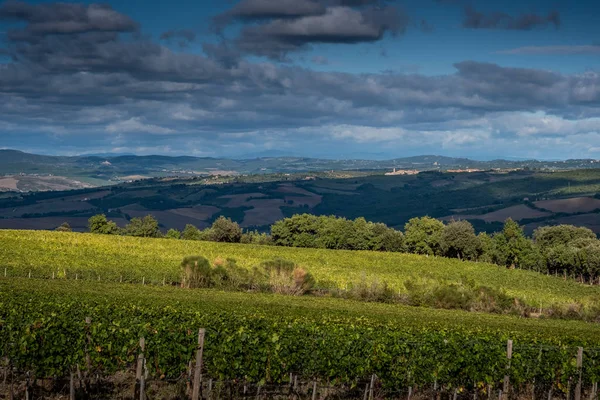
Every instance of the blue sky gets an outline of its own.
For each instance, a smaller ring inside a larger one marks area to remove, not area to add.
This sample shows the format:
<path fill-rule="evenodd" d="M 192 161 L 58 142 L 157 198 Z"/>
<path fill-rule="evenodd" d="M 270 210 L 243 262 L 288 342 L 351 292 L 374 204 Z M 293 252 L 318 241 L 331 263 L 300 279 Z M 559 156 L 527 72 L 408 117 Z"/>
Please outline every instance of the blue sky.
<path fill-rule="evenodd" d="M 437 154 L 485 159 L 490 157 L 557 158 L 600 158 L 600 4 L 594 1 L 366 0 L 116 1 L 101 3 L 74 1 L 65 2 L 0 0 L 0 147 L 50 154 L 121 153 L 241 157 L 253 155 L 281 153 L 334 158 L 388 158 L 422 154 Z"/>

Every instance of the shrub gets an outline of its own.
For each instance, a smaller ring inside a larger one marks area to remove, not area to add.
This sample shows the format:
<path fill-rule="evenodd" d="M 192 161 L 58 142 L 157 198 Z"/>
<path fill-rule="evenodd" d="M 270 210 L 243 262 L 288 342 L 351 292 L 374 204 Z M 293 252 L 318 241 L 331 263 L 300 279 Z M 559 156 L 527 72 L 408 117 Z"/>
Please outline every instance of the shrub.
<path fill-rule="evenodd" d="M 201 232 L 198 228 L 191 224 L 187 224 L 182 232 L 181 238 L 184 240 L 200 240 L 201 236 Z"/>
<path fill-rule="evenodd" d="M 271 290 L 276 293 L 295 295 L 301 295 L 312 289 L 315 285 L 315 281 L 313 277 L 309 272 L 295 264 L 294 262 L 282 259 L 274 259 L 276 260 L 266 261 L 262 265 L 265 275 Z"/>
<path fill-rule="evenodd" d="M 59 232 L 72 232 L 72 229 L 69 223 L 65 222 L 55 229 L 55 230 Z"/>
<path fill-rule="evenodd" d="M 189 288 L 200 288 L 212 286 L 213 280 L 212 282 L 213 269 L 210 264 L 210 263 L 205 257 L 199 256 L 190 256 L 183 259 L 181 266 L 183 274 L 182 282 L 182 286 Z"/>
<path fill-rule="evenodd" d="M 170 239 L 180 239 L 181 237 L 181 233 L 176 229 L 169 229 L 166 234 L 165 237 L 165 238 Z"/>

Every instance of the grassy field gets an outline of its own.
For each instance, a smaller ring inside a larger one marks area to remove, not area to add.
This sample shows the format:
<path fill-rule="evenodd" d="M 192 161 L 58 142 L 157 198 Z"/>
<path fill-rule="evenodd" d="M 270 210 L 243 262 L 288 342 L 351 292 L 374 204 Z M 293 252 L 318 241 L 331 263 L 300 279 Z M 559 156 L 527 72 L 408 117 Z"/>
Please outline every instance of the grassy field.
<path fill-rule="evenodd" d="M 93 351 L 90 357 L 94 367 L 109 373 L 131 366 L 137 353 L 137 338 L 146 337 L 146 354 L 151 375 L 180 376 L 194 355 L 197 328 L 206 327 L 205 371 L 208 376 L 221 379 L 248 379 L 255 382 L 284 381 L 290 372 L 333 381 L 349 382 L 367 378 L 374 372 L 387 386 L 440 383 L 467 386 L 499 383 L 504 375 L 506 339 L 515 340 L 511 379 L 515 384 L 536 380 L 536 384 L 564 383 L 577 372 L 571 362 L 578 346 L 586 347 L 584 378 L 591 383 L 600 375 L 600 328 L 595 324 L 572 321 L 522 319 L 515 317 L 360 302 L 330 298 L 298 297 L 251 293 L 238 293 L 97 282 L 11 278 L 0 278 L 0 336 L 2 353 L 21 369 L 35 369 L 41 374 L 60 375 L 76 364 L 84 365 L 85 332 L 90 332 Z M 85 317 L 91 317 L 92 323 L 87 329 L 84 323 Z"/>
<path fill-rule="evenodd" d="M 77 279 L 108 281 L 117 281 L 158 284 L 180 281 L 180 263 L 185 256 L 202 255 L 213 261 L 218 258 L 234 258 L 240 266 L 248 268 L 259 266 L 261 262 L 279 257 L 296 262 L 313 274 L 320 286 L 342 288 L 360 282 L 385 282 L 398 291 L 404 291 L 406 279 L 428 279 L 438 281 L 457 282 L 466 276 L 477 284 L 505 290 L 507 294 L 519 298 L 534 307 L 545 307 L 556 304 L 565 305 L 576 302 L 584 304 L 598 302 L 600 287 L 585 286 L 572 281 L 521 270 L 511 270 L 488 264 L 406 254 L 293 248 L 160 239 L 144 239 L 128 237 L 56 232 L 0 230 L 0 269 L 6 268 L 7 275 L 25 277 L 30 274 L 34 277 L 57 278 Z"/>

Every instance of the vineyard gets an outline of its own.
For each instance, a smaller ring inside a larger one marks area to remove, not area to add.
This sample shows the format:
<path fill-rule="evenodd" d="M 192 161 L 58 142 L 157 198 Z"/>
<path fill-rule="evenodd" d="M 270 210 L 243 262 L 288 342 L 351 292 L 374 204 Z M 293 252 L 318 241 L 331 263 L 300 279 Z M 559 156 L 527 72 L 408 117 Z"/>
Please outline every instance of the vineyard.
<path fill-rule="evenodd" d="M 74 366 L 84 367 L 89 354 L 91 369 L 107 374 L 130 368 L 135 363 L 140 336 L 146 340 L 145 354 L 149 375 L 161 379 L 174 379 L 184 375 L 194 355 L 198 328 L 206 328 L 204 368 L 206 376 L 223 380 L 237 379 L 261 384 L 287 382 L 290 373 L 331 383 L 364 381 L 374 374 L 387 389 L 426 386 L 438 382 L 448 387 L 473 389 L 499 385 L 506 373 L 515 387 L 533 382 L 540 387 L 553 387 L 555 391 L 565 390 L 579 373 L 576 363 L 578 345 L 583 347 L 582 380 L 588 387 L 600 379 L 600 328 L 596 325 L 573 321 L 527 320 L 513 317 L 407 307 L 324 298 L 302 298 L 273 295 L 194 290 L 124 284 L 11 278 L 0 280 L 0 340 L 3 357 L 18 371 L 31 371 L 37 376 L 66 376 Z M 509 339 L 515 341 L 510 369 L 506 369 L 506 344 Z"/>
<path fill-rule="evenodd" d="M 406 254 L 362 251 L 341 251 L 232 244 L 196 241 L 135 238 L 131 237 L 54 232 L 0 230 L 0 272 L 13 277 L 54 278 L 153 284 L 180 282 L 180 263 L 185 256 L 202 255 L 210 260 L 234 258 L 241 267 L 252 268 L 267 260 L 278 258 L 290 260 L 307 269 L 315 278 L 320 287 L 344 288 L 358 282 L 385 282 L 393 289 L 402 292 L 407 279 L 428 279 L 433 281 L 456 282 L 466 276 L 478 284 L 500 289 L 533 307 L 545 308 L 551 305 L 569 306 L 574 303 L 595 307 L 600 297 L 600 287 L 589 287 L 572 281 L 523 270 L 511 270 L 488 264 Z"/>

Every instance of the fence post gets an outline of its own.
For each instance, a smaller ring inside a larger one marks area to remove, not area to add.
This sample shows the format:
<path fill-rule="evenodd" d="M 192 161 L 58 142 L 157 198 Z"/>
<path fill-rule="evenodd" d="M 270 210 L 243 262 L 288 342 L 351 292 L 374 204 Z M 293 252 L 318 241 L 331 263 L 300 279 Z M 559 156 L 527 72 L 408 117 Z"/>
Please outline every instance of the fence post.
<path fill-rule="evenodd" d="M 506 368 L 506 373 L 504 378 L 503 389 L 502 391 L 504 399 L 508 400 L 510 387 L 510 382 L 509 371 L 511 366 L 512 354 L 513 341 L 508 339 L 507 344 L 507 356 L 508 362 Z"/>
<path fill-rule="evenodd" d="M 91 319 L 90 317 L 86 317 L 85 321 L 86 325 L 86 346 L 85 350 L 86 364 L 86 370 L 84 376 L 86 391 L 88 390 L 90 382 L 89 377 L 90 372 L 91 374 L 91 359 L 90 355 L 91 337 L 90 331 Z"/>
<path fill-rule="evenodd" d="M 313 389 L 312 396 L 312 400 L 316 400 L 317 398 L 317 382 L 315 379 L 313 382 Z"/>
<path fill-rule="evenodd" d="M 412 387 L 409 387 L 408 390 L 408 395 L 407 400 L 411 400 L 412 394 Z"/>
<path fill-rule="evenodd" d="M 74 378 L 74 374 L 71 368 L 70 375 L 70 380 L 69 385 L 70 383 L 70 400 L 75 400 L 75 393 Z"/>
<path fill-rule="evenodd" d="M 139 399 L 141 400 L 145 400 L 145 386 L 146 366 L 146 359 L 142 357 L 142 372 L 140 378 L 140 388 Z"/>
<path fill-rule="evenodd" d="M 140 353 L 138 354 L 136 366 L 136 380 L 134 388 L 134 392 L 133 395 L 134 399 L 138 397 L 138 390 L 140 399 L 142 395 L 141 384 L 143 375 L 145 343 L 145 337 L 140 337 L 139 345 L 140 347 Z"/>
<path fill-rule="evenodd" d="M 582 382 L 582 375 L 583 353 L 583 347 L 578 347 L 577 357 L 576 364 L 578 372 L 578 380 L 575 391 L 575 400 L 581 400 Z"/>
<path fill-rule="evenodd" d="M 372 374 L 369 389 L 369 400 L 373 400 L 374 394 L 374 386 L 376 375 L 374 374 Z"/>
<path fill-rule="evenodd" d="M 202 359 L 204 343 L 205 332 L 205 328 L 200 328 L 198 335 L 198 344 L 196 356 L 196 362 L 194 374 L 193 389 L 192 396 L 192 400 L 198 400 L 200 394 L 202 375 L 201 368 L 202 370 Z"/>
<path fill-rule="evenodd" d="M 592 388 L 590 396 L 590 400 L 595 400 L 597 399 L 596 395 L 597 396 L 598 383 L 596 382 L 594 382 L 592 386 Z"/>

